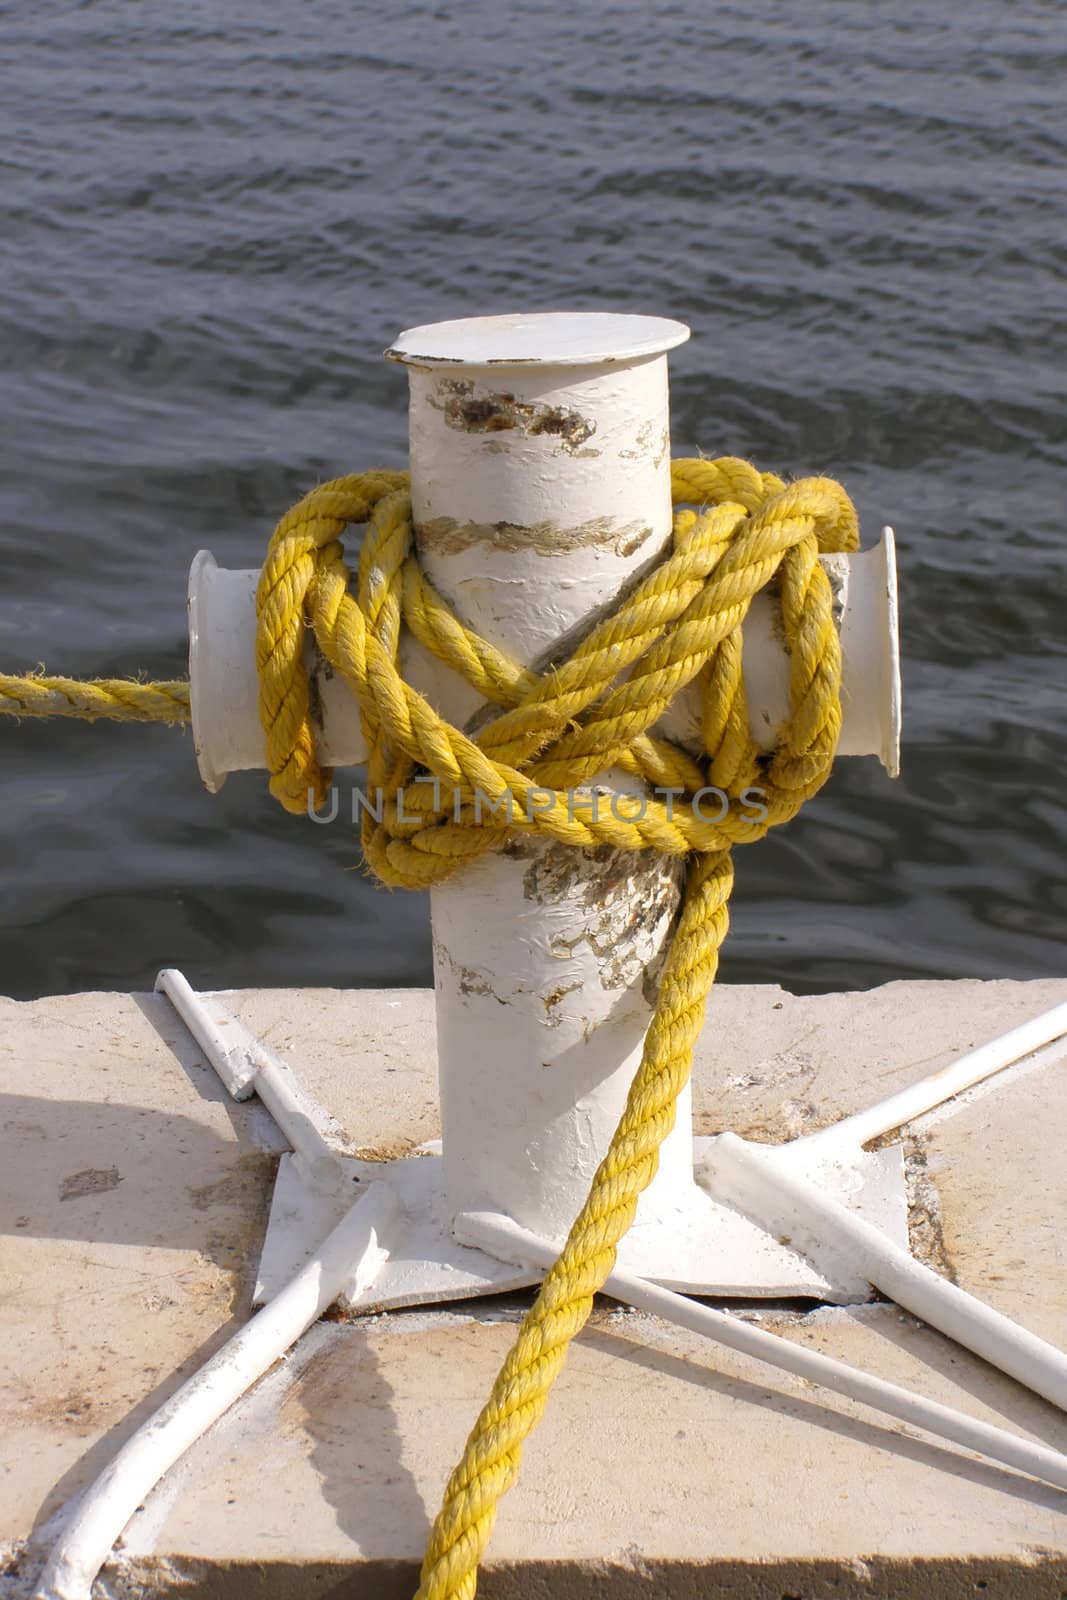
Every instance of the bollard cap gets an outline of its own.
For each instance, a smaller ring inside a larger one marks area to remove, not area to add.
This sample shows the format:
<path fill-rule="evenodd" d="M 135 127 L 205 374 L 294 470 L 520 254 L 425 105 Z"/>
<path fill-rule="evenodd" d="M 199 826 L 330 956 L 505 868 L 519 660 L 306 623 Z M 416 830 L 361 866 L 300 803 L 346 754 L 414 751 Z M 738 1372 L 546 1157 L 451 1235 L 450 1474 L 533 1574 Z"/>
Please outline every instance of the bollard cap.
<path fill-rule="evenodd" d="M 603 312 L 530 312 L 438 322 L 405 330 L 385 353 L 386 358 L 410 365 L 463 365 L 470 366 L 509 365 L 595 365 L 638 360 L 664 353 L 688 340 L 691 330 L 683 323 L 659 317 Z"/>

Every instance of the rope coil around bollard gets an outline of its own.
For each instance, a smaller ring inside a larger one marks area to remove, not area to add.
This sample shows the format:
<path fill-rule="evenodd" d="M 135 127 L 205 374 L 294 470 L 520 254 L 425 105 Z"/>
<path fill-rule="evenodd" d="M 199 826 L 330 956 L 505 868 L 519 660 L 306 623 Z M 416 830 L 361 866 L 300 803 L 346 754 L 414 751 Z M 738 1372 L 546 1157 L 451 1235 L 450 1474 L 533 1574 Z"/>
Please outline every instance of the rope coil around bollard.
<path fill-rule="evenodd" d="M 569 1236 L 524 1320 L 447 1485 L 427 1546 L 416 1600 L 471 1600 L 499 1501 L 517 1478 L 523 1443 L 539 1420 L 570 1343 L 584 1326 L 658 1160 L 688 1074 L 728 922 L 733 845 L 753 842 L 795 815 L 828 777 L 841 726 L 841 655 L 829 582 L 818 555 L 858 547 L 858 522 L 850 498 L 834 480 L 814 477 L 789 484 L 736 458 L 678 460 L 672 464 L 673 538 L 667 554 L 565 658 L 540 674 L 522 667 L 463 625 L 416 562 L 407 474 L 376 471 L 342 478 L 313 490 L 280 521 L 272 537 L 257 589 L 257 666 L 271 793 L 294 814 L 323 804 L 330 778 L 316 758 L 316 726 L 305 661 L 306 634 L 357 697 L 369 756 L 368 788 L 384 797 L 380 810 L 362 813 L 362 846 L 369 867 L 385 885 L 426 889 L 523 829 L 584 849 L 604 844 L 689 857 L 684 897 L 659 984 L 658 997 L 624 1113 Z M 47 679 L 0 677 L 0 709 L 19 715 L 182 721 L 188 719 L 188 685 Z M 741 625 L 753 596 L 771 582 L 777 587 L 790 672 L 790 717 L 773 752 L 761 753 L 750 736 L 741 657 Z M 473 738 L 450 725 L 403 679 L 397 659 L 404 626 L 498 710 Z M 692 806 L 624 796 L 605 813 L 576 814 L 571 795 L 612 766 L 688 798 L 713 785 L 732 802 L 721 820 L 707 820 Z M 702 691 L 701 760 L 651 732 L 677 693 L 696 679 Z M 340 540 L 347 526 L 366 522 L 354 595 Z M 482 821 L 478 796 L 493 804 L 511 797 L 507 821 Z M 743 808 L 744 792 L 759 785 L 764 816 Z M 439 785 L 451 794 L 442 810 Z"/>

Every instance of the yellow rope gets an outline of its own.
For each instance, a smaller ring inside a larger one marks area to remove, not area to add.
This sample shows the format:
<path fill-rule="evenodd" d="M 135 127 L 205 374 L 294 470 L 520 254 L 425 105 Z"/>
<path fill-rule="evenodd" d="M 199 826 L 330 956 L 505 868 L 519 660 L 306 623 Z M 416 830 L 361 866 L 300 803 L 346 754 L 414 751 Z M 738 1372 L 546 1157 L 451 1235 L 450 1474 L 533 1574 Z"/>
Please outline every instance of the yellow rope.
<path fill-rule="evenodd" d="M 853 505 L 835 481 L 813 478 L 789 486 L 739 460 L 679 461 L 673 465 L 674 535 L 670 555 L 564 660 L 540 676 L 507 659 L 458 621 L 416 565 L 407 485 L 383 473 L 343 479 L 315 491 L 283 519 L 272 539 L 258 590 L 260 706 L 273 794 L 294 813 L 323 800 L 330 776 L 318 766 L 304 661 L 305 630 L 357 696 L 370 756 L 369 785 L 385 794 L 381 818 L 364 813 L 363 840 L 367 861 L 385 884 L 425 888 L 502 841 L 508 828 L 480 825 L 472 802 L 478 790 L 495 802 L 510 792 L 516 804 L 511 825 L 583 847 L 604 844 L 692 855 L 681 915 L 670 946 L 654 1014 L 623 1117 L 562 1251 L 525 1320 L 450 1478 L 426 1550 L 417 1600 L 471 1600 L 500 1499 L 517 1477 L 523 1443 L 541 1415 L 569 1344 L 584 1325 L 674 1121 L 728 923 L 732 844 L 752 841 L 795 814 L 829 774 L 840 728 L 840 647 L 819 552 L 856 548 L 858 528 Z M 773 579 L 778 586 L 790 663 L 791 718 L 774 753 L 762 758 L 750 736 L 741 667 L 741 624 L 753 595 Z M 768 812 L 761 822 L 735 803 L 721 822 L 706 822 L 690 807 L 653 800 L 629 816 L 578 817 L 566 794 L 612 765 L 691 795 L 707 782 L 737 801 L 757 782 Z M 473 685 L 501 711 L 473 740 L 451 725 L 403 680 L 396 662 L 402 622 L 434 653 Z M 649 732 L 679 689 L 702 678 L 705 761 L 699 763 Z M 338 540 L 347 523 L 368 519 L 354 598 Z M 414 775 L 431 775 L 460 798 L 459 821 L 428 784 L 412 785 Z M 553 791 L 549 804 L 526 805 L 534 789 Z"/>
<path fill-rule="evenodd" d="M 817 477 L 789 485 L 734 458 L 677 461 L 671 469 L 675 510 L 671 551 L 567 657 L 542 674 L 523 668 L 462 624 L 421 572 L 415 559 L 407 474 L 376 472 L 342 478 L 313 491 L 281 520 L 271 540 L 257 591 L 257 665 L 271 792 L 293 813 L 324 802 L 331 775 L 319 766 L 305 658 L 307 635 L 357 696 L 369 757 L 369 788 L 384 795 L 381 813 L 363 812 L 365 858 L 384 884 L 421 888 L 437 883 L 519 829 L 586 848 L 603 844 L 689 856 L 686 889 L 641 1059 L 619 1126 L 559 1258 L 547 1274 L 451 1476 L 428 1543 L 416 1600 L 471 1600 L 500 1499 L 515 1480 L 525 1439 L 539 1419 L 570 1342 L 583 1326 L 656 1165 L 686 1081 L 728 922 L 733 844 L 752 842 L 791 817 L 828 777 L 840 729 L 840 647 L 820 552 L 855 549 L 859 531 L 852 502 L 837 482 Z M 0 708 L 21 714 L 183 720 L 189 715 L 187 685 L 0 677 Z M 790 665 L 790 718 L 773 753 L 761 755 L 750 738 L 741 663 L 741 625 L 753 596 L 772 581 L 777 586 Z M 405 682 L 397 665 L 402 624 L 499 710 L 473 739 L 448 723 Z M 614 766 L 691 798 L 704 784 L 722 789 L 732 802 L 722 821 L 705 821 L 691 804 L 650 799 L 630 812 L 577 812 L 572 792 Z M 703 696 L 703 759 L 698 760 L 650 732 L 678 691 L 699 678 Z M 354 597 L 339 540 L 347 525 L 367 521 Z M 481 821 L 476 799 L 502 805 L 509 793 L 514 802 L 510 823 Z M 758 821 L 743 797 L 757 785 L 765 813 Z M 412 784 L 415 775 L 438 778 L 445 803 L 431 784 Z"/>
<path fill-rule="evenodd" d="M 77 680 L 40 673 L 23 676 L 0 675 L 0 712 L 20 717 L 68 717 L 91 721 L 102 718 L 121 721 L 183 723 L 190 719 L 188 682 L 183 680 L 149 682 L 121 679 Z"/>

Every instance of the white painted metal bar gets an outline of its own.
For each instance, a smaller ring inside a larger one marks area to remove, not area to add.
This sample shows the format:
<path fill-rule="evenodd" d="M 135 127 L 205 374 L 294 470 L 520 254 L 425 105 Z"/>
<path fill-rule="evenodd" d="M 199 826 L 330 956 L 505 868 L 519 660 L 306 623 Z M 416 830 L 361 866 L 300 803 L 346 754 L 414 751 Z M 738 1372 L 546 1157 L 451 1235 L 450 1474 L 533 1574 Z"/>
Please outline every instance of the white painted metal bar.
<path fill-rule="evenodd" d="M 338 1151 L 326 1136 L 332 1134 L 338 1146 L 344 1136 L 332 1117 L 311 1096 L 290 1068 L 230 1014 L 216 997 L 198 994 L 178 969 L 163 969 L 157 977 L 156 990 L 169 998 L 230 1094 L 239 1101 L 256 1094 L 272 1115 L 312 1180 L 332 1184 L 338 1180 Z"/>
<path fill-rule="evenodd" d="M 803 1174 L 790 1157 L 791 1148 L 756 1145 L 729 1132 L 708 1141 L 701 1163 L 700 1177 L 716 1198 L 733 1205 L 771 1231 L 786 1234 L 802 1252 L 807 1243 L 831 1244 L 844 1252 L 863 1277 L 898 1303 L 1061 1409 L 1067 1411 L 1067 1355 L 919 1262 L 880 1231 Z"/>
<path fill-rule="evenodd" d="M 942 1068 L 881 1101 L 815 1133 L 792 1142 L 794 1146 L 810 1147 L 820 1144 L 864 1144 L 898 1128 L 1061 1037 L 1067 1035 L 1067 1002 L 1060 1004 L 967 1053 Z"/>
<path fill-rule="evenodd" d="M 370 1285 L 387 1256 L 380 1237 L 395 1213 L 397 1203 L 389 1184 L 373 1183 L 321 1245 L 309 1263 L 136 1431 L 87 1491 L 51 1553 L 40 1578 L 34 1600 L 90 1600 L 92 1584 L 129 1519 L 169 1468 L 275 1363 L 328 1308 L 354 1276 L 363 1287 Z"/>
<path fill-rule="evenodd" d="M 603 1291 L 614 1298 L 810 1382 L 1054 1486 L 1067 1491 L 1067 1457 L 1049 1449 L 874 1376 L 643 1279 L 615 1271 L 607 1280 Z M 559 1252 L 560 1245 L 533 1233 L 500 1214 L 463 1214 L 455 1220 L 457 1238 L 517 1265 L 551 1267 Z"/>
<path fill-rule="evenodd" d="M 212 1067 L 232 1098 L 240 1102 L 254 1096 L 258 1063 L 251 1046 L 259 1043 L 247 1035 L 237 1035 L 229 1024 L 230 1019 L 217 1019 L 178 969 L 162 969 L 157 976 L 155 990 L 167 997 L 203 1051 Z"/>

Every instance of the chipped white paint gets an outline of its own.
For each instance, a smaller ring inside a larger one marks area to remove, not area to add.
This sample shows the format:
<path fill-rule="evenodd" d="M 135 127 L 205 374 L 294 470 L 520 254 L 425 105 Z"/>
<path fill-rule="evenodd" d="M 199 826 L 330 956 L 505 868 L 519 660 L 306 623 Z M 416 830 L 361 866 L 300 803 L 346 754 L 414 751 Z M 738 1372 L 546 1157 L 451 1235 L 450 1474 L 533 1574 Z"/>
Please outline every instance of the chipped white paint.
<path fill-rule="evenodd" d="M 800 1158 L 805 1147 L 813 1157 L 820 1143 L 853 1143 L 856 1137 L 888 1132 L 903 1115 L 930 1117 L 935 1100 L 964 1091 L 954 1108 L 970 1103 L 966 1086 L 1000 1069 L 1000 1085 L 1020 1082 L 1017 1073 L 1063 1058 L 1063 1050 L 1042 1053 L 1042 1040 L 1062 1037 L 1067 1028 L 1067 1009 L 1061 1004 L 902 1091 L 899 1086 L 905 1068 L 901 1061 L 930 1047 L 940 1053 L 948 1039 L 973 1036 L 977 1024 L 1015 1017 L 1041 995 L 1047 1001 L 1057 988 L 1054 984 L 894 984 L 879 994 L 824 997 L 815 1001 L 783 996 L 781 990 L 724 990 L 720 996 L 732 1036 L 727 1045 L 736 1061 L 764 1059 L 769 1038 L 764 1028 L 773 1013 L 775 1038 L 789 1038 L 802 1015 L 806 1039 L 812 1035 L 818 1089 L 812 1088 L 815 1100 L 831 1115 L 853 1105 L 855 1083 L 872 1075 L 891 1082 L 897 1091 L 869 1110 L 845 1116 L 820 1133 L 793 1143 L 792 1153 Z M 180 1068 L 180 1052 L 167 1050 L 169 1030 L 159 1026 L 159 1017 L 139 999 L 101 995 L 63 997 L 17 1006 L 13 1001 L 6 1036 L 16 1082 L 25 1062 L 32 1058 L 31 1086 L 50 1099 L 67 1102 L 78 1087 L 83 1103 L 99 1103 L 99 1073 L 104 1073 L 108 1086 L 102 1109 L 120 1125 L 130 1106 L 141 1106 L 146 1066 L 151 1067 L 159 1107 L 173 1112 L 198 1108 L 201 1116 L 206 1109 L 201 1087 Z M 1059 1281 L 1055 1272 L 1055 1232 L 1043 1203 L 1059 1179 L 1054 1149 L 1057 1141 L 1046 1136 L 1062 1107 L 1062 1075 L 1047 1080 L 1041 1093 L 1012 1106 L 1008 1104 L 997 1121 L 985 1119 L 986 1144 L 982 1144 L 982 1129 L 971 1118 L 954 1146 L 942 1147 L 953 1165 L 964 1165 L 977 1148 L 979 1180 L 960 1192 L 972 1208 L 955 1214 L 953 1230 L 963 1260 L 957 1257 L 963 1280 L 999 1282 L 1004 1297 L 1004 1271 L 1020 1265 L 1009 1258 L 1019 1250 L 1020 1237 L 996 1230 L 981 1242 L 981 1220 L 987 1215 L 991 1195 L 1001 1214 L 1010 1211 L 1019 1183 L 996 1181 L 1006 1140 L 1010 1147 L 1017 1139 L 1026 1161 L 1032 1205 L 1022 1210 L 1024 1254 L 1033 1268 L 1016 1276 L 1016 1295 L 1022 1295 L 1029 1316 L 1042 1316 L 1055 1329 L 1062 1306 L 1049 1288 Z M 97 1565 L 105 1554 L 107 1527 L 115 1527 L 124 1509 L 139 1504 L 167 1461 L 176 1459 L 182 1439 L 191 1440 L 212 1414 L 219 1415 L 242 1375 L 246 1381 L 261 1369 L 270 1347 L 262 1344 L 253 1360 L 253 1339 L 241 1336 L 167 1402 L 131 1439 L 86 1494 L 35 1529 L 35 1539 L 43 1542 L 62 1536 L 48 1569 L 48 1585 L 38 1592 L 84 1600 Z M 607 1290 L 633 1304 L 1051 1482 L 1063 1485 L 1062 1458 L 796 1343 L 754 1344 L 745 1334 L 746 1324 L 709 1315 L 707 1309 L 634 1281 L 649 1275 L 621 1260 Z M 259 996 L 270 1003 L 259 1024 L 273 1027 L 281 1019 L 309 1051 L 309 1066 L 318 1061 L 312 1080 L 319 1098 L 338 1104 L 359 1121 L 368 1103 L 379 1107 L 376 1121 L 383 1117 L 381 1093 L 389 1083 L 397 1104 L 403 1100 L 409 1128 L 425 1128 L 421 1109 L 425 1096 L 415 1086 L 427 1087 L 421 1060 L 413 1063 L 413 1077 L 399 1091 L 382 1062 L 379 1036 L 385 1012 L 403 1003 L 411 1013 L 421 1014 L 425 1048 L 417 1052 L 424 1061 L 432 1054 L 432 1028 L 417 995 L 403 1000 L 367 990 L 353 997 L 321 991 Z M 51 1352 L 51 1365 L 40 1368 L 41 1395 L 63 1396 L 86 1383 L 106 1404 L 108 1396 L 127 1394 L 130 1370 L 99 1371 L 100 1337 L 107 1340 L 114 1301 L 109 1296 L 78 1298 L 85 1253 L 67 1237 L 66 1220 L 56 1225 L 65 1197 L 58 1195 L 46 1162 L 40 1170 L 35 1156 L 23 1177 L 32 1176 L 24 1199 L 43 1224 L 38 1244 L 47 1248 L 46 1271 L 35 1275 L 38 1289 L 50 1286 L 54 1303 L 41 1301 L 34 1345 Z M 384 1177 L 351 1213 L 344 1232 L 314 1252 L 315 1263 L 301 1278 L 300 1292 L 278 1297 L 269 1317 L 255 1320 L 246 1331 L 272 1328 L 281 1339 L 298 1327 L 309 1306 L 321 1303 L 332 1281 L 375 1293 L 393 1267 L 411 1266 L 402 1260 L 382 1261 L 384 1252 L 402 1258 L 407 1252 L 407 1238 L 398 1230 L 409 1218 L 399 1216 L 388 1195 L 393 1171 L 429 1168 L 429 1160 L 363 1163 L 362 1177 Z M 175 1275 L 175 1292 L 189 1305 L 198 1304 L 187 1330 L 189 1348 L 167 1345 L 169 1365 L 191 1353 L 201 1338 L 204 1312 L 196 1289 L 177 1287 L 190 1275 L 176 1268 L 196 1258 L 189 1245 L 164 1269 L 158 1265 L 155 1227 L 161 1215 L 153 1207 L 168 1202 L 146 1193 L 148 1226 L 139 1243 L 126 1244 L 114 1255 L 117 1276 L 125 1279 L 126 1298 L 122 1302 L 135 1334 L 138 1331 L 157 1354 L 161 1327 L 152 1321 L 159 1308 L 145 1300 L 140 1285 L 144 1279 Z M 12 1506 L 31 1523 L 50 1480 L 40 1478 L 81 1457 L 83 1464 L 86 1436 L 74 1425 L 74 1434 L 62 1439 L 55 1422 L 51 1433 L 35 1417 L 28 1427 L 21 1393 L 8 1395 L 11 1439 L 17 1440 L 23 1467 Z M 370 1403 L 357 1410 L 349 1441 L 352 1455 L 344 1459 L 352 1480 L 360 1466 L 364 1427 L 373 1427 L 374 1409 L 384 1391 L 392 1428 L 399 1405 L 399 1434 L 407 1439 L 413 1427 L 425 1446 L 428 1438 L 424 1386 L 418 1381 L 421 1373 L 429 1382 L 438 1381 L 441 1351 L 420 1341 L 414 1381 L 409 1363 L 398 1369 L 391 1389 L 387 1375 L 375 1387 Z M 518 1228 L 504 1216 L 465 1217 L 457 1223 L 463 1254 L 476 1260 L 489 1260 L 483 1251 L 491 1248 L 502 1270 L 523 1281 L 549 1262 L 555 1253 L 555 1243 Z M 241 1051 L 235 1052 L 229 1039 L 226 1005 L 234 1005 L 248 1016 L 248 1002 L 258 997 L 229 995 L 196 996 L 204 1004 L 189 1009 L 194 1031 L 212 1056 L 222 1061 L 223 1077 L 232 1094 L 244 1093 Z M 764 1421 L 773 1418 L 771 1437 L 761 1447 L 746 1422 L 743 1451 L 737 1458 L 743 1492 L 742 1509 L 753 1497 L 748 1491 L 782 1459 L 796 1461 L 797 1441 L 787 1436 L 795 1421 L 794 1408 L 753 1414 Z M 165 1176 L 181 1172 L 183 1181 L 218 1177 L 213 1143 L 175 1141 L 172 1125 L 166 1117 L 144 1136 L 157 1141 L 162 1194 L 168 1193 Z M 818 1471 L 808 1476 L 815 1487 L 827 1480 L 826 1515 L 814 1522 L 831 1525 L 840 1503 L 834 1499 L 834 1484 L 862 1482 L 875 1490 L 883 1485 L 887 1470 L 898 1471 L 884 1449 L 893 1442 L 890 1435 L 870 1457 L 872 1469 L 865 1477 L 862 1465 L 851 1464 L 851 1478 L 836 1479 L 832 1457 L 819 1457 Z M 234 1522 L 225 1509 L 232 1477 L 215 1477 L 203 1458 L 195 1465 L 205 1474 L 199 1515 L 210 1515 L 213 1506 L 218 1512 L 224 1540 L 231 1541 Z M 962 1514 L 947 1520 L 943 1514 L 944 1497 L 953 1495 L 954 1474 L 942 1476 L 935 1497 L 941 1514 L 933 1522 L 938 1531 L 963 1523 L 974 1498 L 992 1492 L 969 1475 L 958 1483 Z M 470 1344 L 452 1345 L 449 1350 L 451 1380 L 456 1393 L 464 1389 L 464 1379 L 473 1372 L 475 1392 L 484 1381 L 485 1352 L 472 1352 Z M 893 1362 L 913 1338 L 909 1319 L 894 1317 L 886 1306 L 867 1308 L 863 1321 L 889 1330 L 889 1342 L 882 1349 L 896 1348 Z M 966 1365 L 945 1380 L 950 1385 L 962 1382 L 984 1405 L 1003 1411 L 1004 1394 L 989 1384 L 989 1373 Z M 860 1496 L 863 1501 L 852 1534 L 860 1541 L 856 1548 L 870 1549 L 870 1505 L 908 1504 L 907 1479 L 903 1491 Z M 898 1530 L 896 1549 L 914 1553 L 916 1508 L 930 1502 L 929 1483 L 920 1476 L 912 1483 L 915 1498 Z M 1044 1524 L 1027 1523 L 1028 1539 L 1017 1530 L 1003 1548 L 1019 1563 L 1019 1570 L 1031 1572 L 1034 1547 L 1039 1547 Z M 765 1576 L 767 1561 L 779 1554 L 759 1542 L 765 1526 L 743 1523 L 734 1529 L 744 1543 L 743 1555 L 758 1547 Z M 698 1048 L 698 1077 L 714 1078 L 721 1066 L 718 1040 L 705 1039 Z M 665 1401 L 661 1384 L 635 1424 L 651 1428 L 647 1442 L 651 1451 L 657 1448 L 656 1418 Z M 856 1319 L 819 1315 L 819 1344 L 856 1327 Z M 728 1385 L 728 1409 L 716 1423 L 709 1423 L 709 1436 L 731 1439 L 737 1399 Z M 777 1109 L 777 1093 L 770 1081 L 765 1082 L 761 1104 L 748 1106 L 747 1117 L 758 1113 L 773 1121 Z M 88 1320 L 73 1341 L 61 1325 L 64 1310 L 77 1303 Z M 673 1541 L 693 1525 L 689 1495 L 676 1508 L 678 1518 L 668 1526 Z M 587 1406 L 600 1404 L 611 1386 L 596 1372 L 583 1403 Z M 990 1515 L 977 1518 L 983 1540 L 990 1529 L 1003 1528 L 998 1501 L 990 1500 Z M 277 1542 L 278 1517 L 269 1513 L 260 1518 L 263 1549 Z M 722 1475 L 714 1458 L 707 1475 L 711 1506 L 721 1497 Z M 207 1560 L 251 1559 L 247 1548 L 235 1552 L 232 1542 L 224 1542 Z M 454 1447 L 451 1425 L 441 1428 L 440 1470 L 443 1472 Z M 235 1431 L 216 1445 L 216 1461 L 249 1422 L 247 1412 L 235 1419 Z M 194 1208 L 202 1248 L 209 1249 L 208 1235 L 218 1225 Z M 293 1562 L 322 1557 L 314 1539 L 290 1554 Z M 16 1592 L 29 1595 L 32 1566 L 13 1576 Z M 356 1040 L 339 1069 L 337 1041 L 342 1034 Z M 313 1522 L 315 1504 L 304 1500 L 298 1521 L 302 1528 Z M 25 1344 L 25 1325 L 18 1317 L 10 1324 L 20 1350 Z M 298 1473 L 293 1479 L 282 1475 L 287 1497 L 300 1493 Z M 1045 1423 L 1022 1411 L 1018 1420 L 1031 1432 Z M 986 1542 L 973 1546 L 976 1559 L 989 1560 L 993 1547 Z M 766 1158 L 785 1156 L 785 1149 L 764 1146 L 756 1153 Z M 259 1436 L 249 1457 L 253 1469 L 263 1461 Z M 651 1323 L 634 1324 L 654 1344 L 658 1338 Z M 628 1390 L 628 1404 L 648 1394 L 648 1385 Z M 685 1363 L 670 1363 L 681 1393 L 688 1381 L 677 1376 Z M 90 1424 L 98 1433 L 110 1425 L 106 1412 Z M 419 1211 L 418 1195 L 405 1196 L 404 1210 Z M 305 1442 L 311 1460 L 315 1458 L 316 1437 L 312 1429 Z M 1005 996 L 1008 1008 L 1002 1013 L 999 998 L 994 1011 L 989 1009 L 989 997 Z M 670 1481 L 670 1450 L 662 1455 L 664 1481 Z M 153 1516 L 136 1531 L 141 1550 Z M 841 1053 L 841 1027 L 847 1024 L 849 1052 Z M 783 1479 L 778 1503 L 789 1505 L 788 1483 Z M 930 1361 L 930 1346 L 915 1344 L 915 1353 Z M 1022 1050 L 1039 1052 L 1004 1069 Z M 308 1472 L 317 1492 L 322 1480 L 322 1471 Z M 678 1557 L 677 1542 L 663 1546 L 666 1556 Z M 793 1541 L 783 1547 L 794 1563 L 798 1547 Z M 402 1325 L 423 1331 L 427 1326 L 422 1318 Z M 684 1422 L 690 1399 L 680 1401 L 679 1422 Z M 812 1433 L 812 1449 L 832 1435 Z M 168 993 L 184 993 L 179 981 L 167 985 Z M 69 1414 L 61 1400 L 63 1427 L 71 1427 Z M 855 1562 L 846 1559 L 841 1569 L 847 1579 Z M 1034 1188 L 1035 1171 L 1045 1180 L 1045 1189 Z M 566 1450 L 558 1457 L 561 1472 L 567 1468 Z M 1044 1135 L 1035 1142 L 1032 1129 L 1039 1123 Z M 269 1498 L 269 1480 L 255 1486 Z M 403 1559 L 411 1554 L 402 1543 L 396 1553 Z M 385 1502 L 375 1503 L 373 1517 L 385 1510 Z M 336 1523 L 333 1508 L 327 1508 L 331 1530 Z M 717 1392 L 719 1386 L 703 1387 L 704 1396 Z M 194 1564 L 194 1577 L 203 1578 L 203 1568 Z M 113 1581 L 134 1581 L 127 1572 Z M 60 1578 L 63 1588 L 52 1588 L 52 1579 Z M 810 1516 L 798 1528 L 814 1526 Z M 406 1419 L 401 1402 L 409 1397 Z M 262 1422 L 251 1419 L 255 1434 Z M 354 1004 L 358 1026 L 352 1031 Z M 128 1210 L 130 1200 L 115 1202 Z M 337 1390 L 329 1389 L 331 1407 Z M 169 1569 L 166 1554 L 159 1566 Z M 148 1019 L 160 1030 L 156 1038 Z M 761 1506 L 767 1496 L 754 1495 Z M 125 1047 L 116 1054 L 116 1039 Z M 705 1458 L 689 1453 L 695 1463 Z M 930 1377 L 938 1383 L 937 1370 Z"/>
<path fill-rule="evenodd" d="M 405 333 L 391 354 L 409 365 L 413 518 L 422 566 L 471 627 L 527 665 L 551 660 L 663 553 L 670 539 L 671 510 L 667 350 L 680 340 L 680 325 L 646 319 L 637 338 L 631 319 L 545 317 L 502 324 L 493 319 Z M 525 839 L 502 853 L 490 855 L 432 893 L 445 1194 L 451 1211 L 498 1209 L 536 1232 L 559 1235 L 576 1215 L 617 1124 L 643 1047 L 659 960 L 679 901 L 680 872 L 672 861 L 605 850 L 583 854 Z M 658 1237 L 660 1274 L 694 1282 L 691 1239 L 707 1230 L 706 1199 L 693 1185 L 691 1105 L 685 1092 L 652 1185 L 639 1203 L 637 1241 L 649 1226 Z M 604 788 L 630 787 L 608 772 Z"/>
<path fill-rule="evenodd" d="M 356 1186 L 371 1182 L 388 1187 L 396 1200 L 386 1244 L 387 1256 L 371 1280 L 356 1270 L 340 1287 L 339 1298 L 349 1309 L 381 1309 L 467 1297 L 521 1287 L 532 1280 L 507 1262 L 458 1244 L 451 1232 L 452 1207 L 444 1179 L 441 1140 L 422 1148 L 414 1158 L 372 1162 L 344 1154 L 354 1143 L 308 1093 L 295 1073 L 257 1041 L 228 1010 L 226 994 L 197 994 L 178 971 L 166 969 L 156 987 L 170 998 L 232 1096 L 242 1099 L 252 1090 L 260 1095 L 294 1148 L 282 1158 L 272 1199 L 266 1239 L 260 1259 L 254 1302 L 266 1304 L 315 1257 L 320 1241 L 343 1219 Z M 691 1184 L 687 1169 L 652 1217 L 642 1213 L 619 1246 L 620 1267 L 678 1289 L 698 1291 L 712 1287 L 724 1295 L 804 1295 L 843 1302 L 861 1301 L 870 1293 L 867 1280 L 838 1249 L 802 1256 L 764 1226 Z M 903 1249 L 908 1243 L 900 1147 L 866 1153 L 848 1139 L 827 1152 L 817 1141 L 793 1163 L 847 1206 L 860 1211 Z M 710 1141 L 696 1140 L 697 1159 Z"/>

